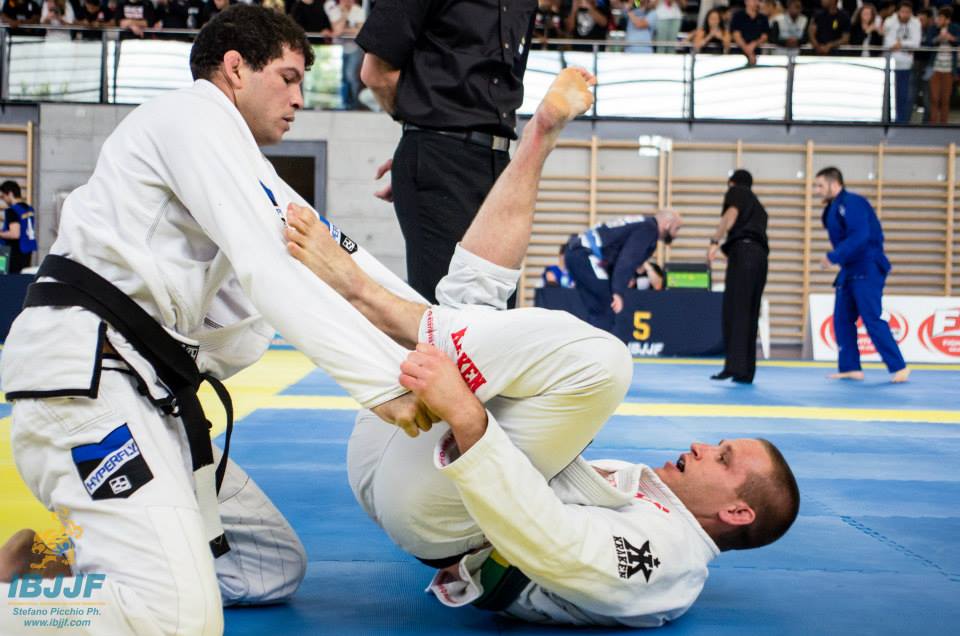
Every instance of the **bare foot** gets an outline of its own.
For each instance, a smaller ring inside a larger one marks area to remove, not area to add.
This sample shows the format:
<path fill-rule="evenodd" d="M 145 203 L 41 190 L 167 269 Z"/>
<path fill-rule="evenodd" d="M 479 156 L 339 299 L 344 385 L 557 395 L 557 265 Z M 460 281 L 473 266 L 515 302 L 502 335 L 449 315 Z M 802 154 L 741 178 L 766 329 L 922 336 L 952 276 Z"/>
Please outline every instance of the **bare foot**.
<path fill-rule="evenodd" d="M 548 90 L 535 113 L 534 118 L 545 135 L 552 136 L 558 135 L 564 126 L 575 117 L 585 112 L 593 105 L 594 97 L 590 87 L 596 84 L 594 76 L 584 69 L 577 67 L 569 67 L 564 69 L 558 74 Z"/>
<path fill-rule="evenodd" d="M 910 367 L 906 367 L 893 374 L 891 379 L 891 383 L 903 383 L 907 381 L 910 375 L 911 371 Z"/>
<path fill-rule="evenodd" d="M 828 379 L 841 379 L 863 381 L 865 376 L 862 371 L 850 371 L 846 372 L 840 372 L 828 375 Z"/>
<path fill-rule="evenodd" d="M 24 529 L 15 533 L 0 549 L 0 581 L 10 582 L 14 576 L 29 572 L 31 564 L 34 560 L 33 547 L 36 536 L 34 530 Z"/>
<path fill-rule="evenodd" d="M 364 278 L 364 274 L 349 255 L 330 234 L 330 228 L 318 219 L 311 210 L 291 203 L 287 212 L 287 226 L 285 230 L 288 252 L 341 295 L 348 299 L 355 295 Z"/>

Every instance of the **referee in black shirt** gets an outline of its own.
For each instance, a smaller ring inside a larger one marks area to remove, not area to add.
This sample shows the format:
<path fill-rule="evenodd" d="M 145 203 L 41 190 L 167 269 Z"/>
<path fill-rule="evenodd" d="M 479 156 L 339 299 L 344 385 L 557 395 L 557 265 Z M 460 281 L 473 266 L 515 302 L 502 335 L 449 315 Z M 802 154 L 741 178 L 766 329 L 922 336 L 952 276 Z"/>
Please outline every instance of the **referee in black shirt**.
<path fill-rule="evenodd" d="M 717 380 L 733 379 L 737 383 L 752 383 L 756 365 L 756 342 L 761 302 L 768 270 L 767 212 L 752 191 L 752 176 L 747 170 L 738 169 L 731 175 L 723 202 L 721 220 L 709 246 L 707 257 L 709 263 L 715 258 L 722 239 L 727 237 L 721 248 L 728 260 L 722 309 L 722 327 L 726 356 L 723 370 L 710 378 Z"/>
<path fill-rule="evenodd" d="M 516 109 L 522 104 L 524 71 L 538 0 L 376 0 L 356 42 L 366 51 L 361 71 L 362 82 L 373 91 L 383 109 L 403 124 L 403 135 L 392 160 L 392 188 L 377 195 L 393 201 L 406 245 L 408 284 L 432 302 L 436 302 L 434 289 L 446 272 L 456 244 L 463 236 L 491 187 L 508 163 L 510 141 L 516 139 Z M 390 162 L 380 170 L 390 169 Z"/>

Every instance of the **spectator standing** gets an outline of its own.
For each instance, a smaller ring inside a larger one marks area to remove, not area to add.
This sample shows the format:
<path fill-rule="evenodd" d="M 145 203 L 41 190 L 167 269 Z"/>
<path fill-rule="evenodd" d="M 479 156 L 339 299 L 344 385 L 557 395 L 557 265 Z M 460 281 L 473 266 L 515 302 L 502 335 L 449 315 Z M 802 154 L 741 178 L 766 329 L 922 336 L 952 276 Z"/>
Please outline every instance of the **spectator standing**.
<path fill-rule="evenodd" d="M 743 53 L 747 58 L 748 64 L 755 65 L 757 56 L 760 51 L 760 47 L 767 42 L 769 35 L 769 24 L 766 17 L 759 12 L 759 0 L 746 0 L 744 9 L 736 13 L 731 20 L 730 29 L 732 40 L 736 47 L 735 52 Z"/>
<path fill-rule="evenodd" d="M 32 254 L 37 250 L 34 209 L 22 200 L 22 194 L 19 184 L 13 181 L 5 181 L 0 186 L 0 198 L 7 207 L 4 214 L 3 226 L 0 235 L 10 249 L 8 273 L 21 273 L 24 268 L 29 267 Z"/>
<path fill-rule="evenodd" d="M 27 29 L 23 29 L 17 28 L 23 25 L 34 25 L 39 24 L 41 15 L 41 9 L 35 0 L 5 0 L 0 15 L 0 21 L 9 26 L 11 35 L 43 35 L 42 31 Z"/>
<path fill-rule="evenodd" d="M 342 47 L 342 67 L 341 90 L 342 104 L 344 109 L 352 110 L 357 108 L 360 85 L 360 68 L 364 54 L 356 43 L 355 39 L 366 18 L 366 14 L 362 6 L 353 0 L 340 0 L 329 8 L 328 13 L 334 35 L 343 38 L 340 42 Z"/>
<path fill-rule="evenodd" d="M 874 5 L 868 2 L 863 4 L 853 16 L 850 33 L 849 44 L 853 47 L 859 47 L 861 57 L 874 56 L 879 56 L 881 52 L 879 48 L 883 43 L 883 33 L 881 20 Z M 866 47 L 879 47 L 871 51 Z"/>
<path fill-rule="evenodd" d="M 117 18 L 117 23 L 120 28 L 127 29 L 136 36 L 142 38 L 144 34 L 144 30 L 153 27 L 156 21 L 156 12 L 153 4 L 151 0 L 126 0 L 118 7 Z"/>
<path fill-rule="evenodd" d="M 930 119 L 930 99 L 928 83 L 930 75 L 927 69 L 931 66 L 933 59 L 933 51 L 915 51 L 912 68 L 910 84 L 911 90 L 911 106 L 915 107 L 920 103 L 923 123 L 928 123 Z M 930 27 L 934 26 L 935 18 L 934 11 L 926 7 L 917 11 L 915 8 L 915 15 L 920 22 L 921 32 L 921 47 L 925 47 L 929 44 L 924 37 Z"/>
<path fill-rule="evenodd" d="M 708 263 L 714 261 L 719 249 L 728 258 L 722 309 L 722 328 L 725 347 L 725 362 L 722 371 L 712 376 L 713 380 L 724 380 L 732 378 L 734 382 L 748 384 L 753 382 L 756 365 L 756 344 L 760 311 L 768 270 L 767 212 L 752 191 L 752 175 L 746 170 L 738 169 L 730 176 L 721 211 L 721 220 L 715 233 L 711 239 L 707 254 Z M 720 248 L 720 242 L 726 239 Z"/>
<path fill-rule="evenodd" d="M 200 29 L 204 8 L 204 4 L 202 0 L 158 0 L 156 18 L 162 29 Z"/>
<path fill-rule="evenodd" d="M 510 140 L 516 139 L 516 110 L 523 102 L 523 81 L 537 0 L 469 2 L 462 0 L 438 0 L 430 4 L 408 0 L 377 0 L 356 40 L 365 53 L 360 76 L 385 111 L 403 124 L 403 135 L 392 160 L 381 166 L 378 178 L 393 167 L 391 184 L 377 195 L 393 202 L 406 245 L 408 283 L 431 302 L 435 302 L 435 287 L 446 272 L 456 247 L 492 186 L 509 161 Z"/>
<path fill-rule="evenodd" d="M 291 17 L 309 34 L 318 34 L 327 39 L 332 36 L 332 26 L 326 11 L 321 3 L 317 0 L 297 0 L 291 11 Z"/>
<path fill-rule="evenodd" d="M 715 8 L 719 9 L 727 6 L 727 0 L 701 0 L 699 4 L 697 22 L 697 28 L 705 28 L 707 14 Z"/>
<path fill-rule="evenodd" d="M 843 54 L 839 49 L 848 43 L 851 27 L 849 15 L 844 11 L 838 8 L 837 0 L 822 0 L 822 9 L 814 15 L 809 27 L 809 41 L 814 50 L 814 54 L 819 56 L 836 55 Z"/>
<path fill-rule="evenodd" d="M 115 26 L 115 14 L 105 5 L 101 5 L 99 0 L 83 0 L 77 11 L 75 24 L 90 29 L 99 29 L 105 26 Z M 83 40 L 100 40 L 102 35 L 95 31 L 85 30 L 83 31 L 75 31 L 74 37 Z"/>
<path fill-rule="evenodd" d="M 778 0 L 763 0 L 758 11 L 767 17 L 768 21 L 772 27 L 773 22 L 778 16 L 783 14 L 784 12 L 783 8 Z"/>
<path fill-rule="evenodd" d="M 201 15 L 201 27 L 216 15 L 226 8 L 231 4 L 231 0 L 205 0 L 204 9 Z"/>
<path fill-rule="evenodd" d="M 795 54 L 799 52 L 799 48 L 807 42 L 808 17 L 802 14 L 802 0 L 790 0 L 785 11 L 776 16 L 771 23 L 771 30 L 770 41 L 782 49 L 779 53 L 790 53 Z"/>
<path fill-rule="evenodd" d="M 548 43 L 550 39 L 562 38 L 567 37 L 563 27 L 563 20 L 562 5 L 560 0 L 541 0 L 535 14 L 533 33 L 533 39 L 540 44 L 540 48 L 553 50 L 557 47 Z"/>
<path fill-rule="evenodd" d="M 658 23 L 658 15 L 655 9 L 656 0 L 633 0 L 633 4 L 627 12 L 626 46 L 625 51 L 632 53 L 651 53 L 655 51 L 651 45 L 654 39 Z"/>
<path fill-rule="evenodd" d="M 687 37 L 697 53 L 719 54 L 728 53 L 730 46 L 730 35 L 724 26 L 720 9 L 714 8 L 707 13 L 703 28 L 697 29 Z"/>
<path fill-rule="evenodd" d="M 683 10 L 686 5 L 686 0 L 657 0 L 656 7 L 656 22 L 654 34 L 656 41 L 669 45 L 657 47 L 658 52 L 676 52 L 676 44 L 683 17 Z"/>
<path fill-rule="evenodd" d="M 920 22 L 913 14 L 912 4 L 907 0 L 902 0 L 898 6 L 896 13 L 887 18 L 883 24 L 884 34 L 884 48 L 892 52 L 891 59 L 895 80 L 895 100 L 896 108 L 895 119 L 896 123 L 908 123 L 911 118 L 915 93 L 911 86 L 913 55 L 912 49 L 920 46 L 922 39 Z"/>
<path fill-rule="evenodd" d="M 605 40 L 609 24 L 612 18 L 612 13 L 609 0 L 573 0 L 570 9 L 565 18 L 564 28 L 574 39 L 591 40 Z M 588 51 L 593 51 L 593 44 L 573 45 L 573 50 Z"/>
<path fill-rule="evenodd" d="M 884 252 L 884 235 L 878 217 L 869 202 L 862 196 L 845 189 L 842 173 L 836 167 L 828 167 L 819 171 L 815 177 L 814 192 L 825 204 L 821 222 L 827 231 L 833 249 L 822 258 L 821 266 L 824 270 L 839 264 L 840 270 L 835 281 L 835 305 L 833 322 L 838 351 L 838 373 L 831 375 L 832 379 L 862 380 L 864 376 L 861 368 L 856 322 L 860 317 L 870 338 L 892 376 L 892 383 L 905 382 L 910 374 L 887 322 L 882 319 L 882 291 L 891 265 Z"/>
<path fill-rule="evenodd" d="M 65 0 L 44 0 L 41 12 L 40 24 L 47 26 L 69 26 L 74 24 L 76 20 L 74 10 L 71 4 Z M 71 39 L 71 35 L 69 31 L 61 30 L 52 30 L 47 32 L 46 37 L 47 41 L 56 40 L 67 40 Z"/>
<path fill-rule="evenodd" d="M 960 40 L 960 26 L 952 22 L 952 8 L 946 5 L 938 10 L 935 24 L 928 29 L 926 44 L 939 48 L 929 68 L 930 124 L 948 124 L 950 101 L 953 91 L 954 76 L 957 70 L 957 54 L 954 48 Z"/>

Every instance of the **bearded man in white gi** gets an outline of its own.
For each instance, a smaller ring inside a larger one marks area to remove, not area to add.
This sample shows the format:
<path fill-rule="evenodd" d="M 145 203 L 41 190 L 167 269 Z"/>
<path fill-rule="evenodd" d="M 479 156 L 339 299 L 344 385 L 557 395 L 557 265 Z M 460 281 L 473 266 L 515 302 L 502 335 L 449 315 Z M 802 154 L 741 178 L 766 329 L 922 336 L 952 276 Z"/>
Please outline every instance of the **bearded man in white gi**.
<path fill-rule="evenodd" d="M 54 588 L 70 590 L 84 574 L 103 577 L 88 591 L 100 613 L 70 633 L 158 635 L 163 634 L 208 635 L 223 632 L 222 604 L 278 602 L 292 595 L 304 575 L 306 559 L 302 545 L 282 515 L 237 465 L 228 462 L 216 476 L 206 425 L 195 394 L 200 375 L 223 379 L 258 360 L 276 330 L 336 379 L 360 403 L 391 422 L 408 428 L 430 424 L 414 396 L 398 384 L 396 370 L 408 352 L 359 316 L 354 308 L 287 253 L 282 235 L 286 206 L 306 203 L 281 180 L 259 147 L 279 142 L 302 105 L 301 82 L 314 57 L 305 33 L 289 17 L 255 6 L 232 6 L 221 13 L 200 32 L 191 53 L 192 87 L 162 95 L 132 111 L 105 142 L 92 178 L 66 199 L 58 237 L 3 351 L 2 383 L 12 404 L 12 447 L 19 472 L 36 497 L 51 510 L 69 510 L 70 523 L 83 530 L 75 539 L 75 563 Z M 0 553 L 0 579 L 23 574 L 34 537 L 30 531 L 17 534 Z M 35 632 L 6 607 L 0 614 L 0 634 Z M 0 598 L 16 598 L 24 588 L 24 579 L 0 585 Z M 175 392 L 167 378 L 185 381 Z"/>
<path fill-rule="evenodd" d="M 350 485 L 363 508 L 399 546 L 438 570 L 429 588 L 441 602 L 452 607 L 470 604 L 533 622 L 650 627 L 677 618 L 693 604 L 707 579 L 707 564 L 723 550 L 759 547 L 782 537 L 797 516 L 800 495 L 794 477 L 779 450 L 763 439 L 723 440 L 717 445 L 694 443 L 678 460 L 657 468 L 611 460 L 588 463 L 579 454 L 623 399 L 631 379 L 632 363 L 622 342 L 565 313 L 535 308 L 502 311 L 517 282 L 530 236 L 539 179 L 545 161 L 566 121 L 590 107 L 592 76 L 575 68 L 561 72 L 525 130 L 511 163 L 498 180 L 457 249 L 449 271 L 437 288 L 438 307 L 416 301 L 399 281 L 380 280 L 407 300 L 391 294 L 357 267 L 309 211 L 295 210 L 288 215 L 289 251 L 398 342 L 416 348 L 401 366 L 401 383 L 420 397 L 434 416 L 446 422 L 412 440 L 376 423 L 376 417 L 361 411 L 347 450 Z"/>

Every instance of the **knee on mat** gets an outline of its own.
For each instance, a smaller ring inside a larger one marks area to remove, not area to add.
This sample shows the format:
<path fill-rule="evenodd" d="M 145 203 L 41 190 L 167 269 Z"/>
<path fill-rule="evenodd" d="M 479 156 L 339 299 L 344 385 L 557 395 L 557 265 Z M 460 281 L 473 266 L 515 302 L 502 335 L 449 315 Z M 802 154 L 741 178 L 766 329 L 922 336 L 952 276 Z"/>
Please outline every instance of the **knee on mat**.
<path fill-rule="evenodd" d="M 153 598 L 149 604 L 155 619 L 160 628 L 161 633 L 173 635 L 177 634 L 218 635 L 223 633 L 224 621 L 220 596 L 217 592 L 217 581 L 194 579 L 188 584 L 181 584 L 172 589 L 169 595 L 164 595 L 160 598 Z M 118 593 L 123 596 L 124 591 L 119 589 Z"/>
<path fill-rule="evenodd" d="M 284 530 L 274 528 L 269 532 L 274 540 L 274 550 L 254 567 L 252 572 L 243 566 L 229 568 L 229 574 L 225 571 L 220 573 L 219 580 L 223 606 L 272 604 L 286 602 L 294 595 L 305 577 L 308 561 L 306 551 L 293 529 L 288 527 Z M 231 558 L 229 553 L 220 558 Z"/>

